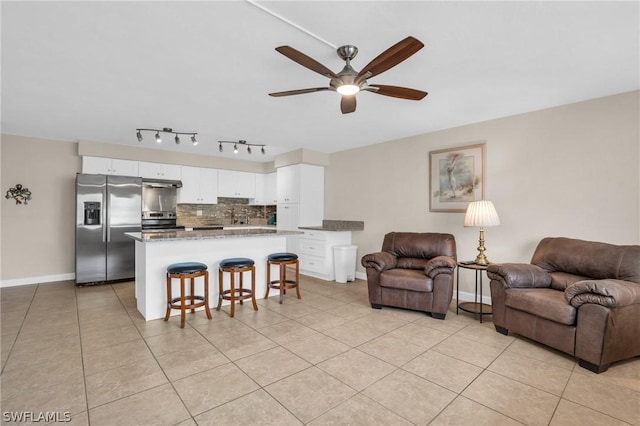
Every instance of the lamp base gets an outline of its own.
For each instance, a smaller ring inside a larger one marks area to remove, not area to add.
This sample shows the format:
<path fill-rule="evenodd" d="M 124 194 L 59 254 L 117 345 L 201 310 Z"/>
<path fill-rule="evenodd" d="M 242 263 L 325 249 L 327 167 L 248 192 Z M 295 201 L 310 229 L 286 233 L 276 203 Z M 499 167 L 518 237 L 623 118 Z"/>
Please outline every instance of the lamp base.
<path fill-rule="evenodd" d="M 478 249 L 477 247 L 478 253 L 478 254 L 475 260 L 475 263 L 479 265 L 485 266 L 489 264 L 490 263 L 484 253 L 486 249 L 485 250 L 484 241 L 485 243 L 484 236 L 484 231 L 483 227 L 480 227 L 479 244 Z"/>

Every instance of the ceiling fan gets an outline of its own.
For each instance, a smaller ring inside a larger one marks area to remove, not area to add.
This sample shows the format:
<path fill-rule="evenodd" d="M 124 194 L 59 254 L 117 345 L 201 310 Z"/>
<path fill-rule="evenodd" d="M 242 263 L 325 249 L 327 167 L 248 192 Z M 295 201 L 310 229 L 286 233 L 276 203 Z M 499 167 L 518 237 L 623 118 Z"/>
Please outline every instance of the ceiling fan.
<path fill-rule="evenodd" d="M 358 72 L 353 69 L 350 62 L 358 53 L 357 47 L 350 45 L 340 46 L 337 51 L 338 56 L 347 62 L 344 68 L 337 74 L 310 57 L 289 46 L 279 46 L 275 50 L 297 63 L 330 79 L 329 87 L 320 87 L 271 93 L 270 96 L 278 97 L 325 91 L 337 91 L 341 96 L 341 110 L 343 114 L 354 112 L 356 108 L 356 94 L 360 91 L 367 91 L 387 96 L 411 100 L 422 100 L 428 92 L 403 87 L 373 84 L 368 84 L 368 79 L 384 72 L 405 60 L 417 52 L 425 45 L 414 37 L 409 36 L 391 47 L 379 55 Z"/>

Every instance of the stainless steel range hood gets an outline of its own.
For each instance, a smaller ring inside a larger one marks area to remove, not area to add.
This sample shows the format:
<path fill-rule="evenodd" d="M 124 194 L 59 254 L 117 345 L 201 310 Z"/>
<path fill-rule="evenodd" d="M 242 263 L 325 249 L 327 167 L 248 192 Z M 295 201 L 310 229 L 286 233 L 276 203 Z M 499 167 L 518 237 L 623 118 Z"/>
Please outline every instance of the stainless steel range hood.
<path fill-rule="evenodd" d="M 180 188 L 183 186 L 181 181 L 177 180 L 169 180 L 159 179 L 143 178 L 142 183 L 143 187 L 160 188 Z"/>

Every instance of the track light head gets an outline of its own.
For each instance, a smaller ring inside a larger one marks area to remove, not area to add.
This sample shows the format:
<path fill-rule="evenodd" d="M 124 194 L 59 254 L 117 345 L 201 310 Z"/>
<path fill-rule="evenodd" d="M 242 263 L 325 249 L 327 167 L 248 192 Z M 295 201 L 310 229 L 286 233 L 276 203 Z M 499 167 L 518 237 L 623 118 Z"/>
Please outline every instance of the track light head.
<path fill-rule="evenodd" d="M 161 143 L 162 142 L 159 132 L 156 132 L 155 139 L 157 143 Z"/>
<path fill-rule="evenodd" d="M 223 152 L 223 147 L 222 143 L 219 142 L 219 152 Z"/>
<path fill-rule="evenodd" d="M 191 141 L 194 146 L 197 146 L 198 144 L 198 140 L 197 142 L 196 137 L 194 133 L 191 137 Z"/>
<path fill-rule="evenodd" d="M 247 146 L 247 150 L 248 154 L 251 154 L 252 153 L 251 146 Z"/>
<path fill-rule="evenodd" d="M 141 142 L 143 141 L 143 137 L 141 132 L 140 131 L 139 129 L 136 134 L 138 141 Z"/>
<path fill-rule="evenodd" d="M 234 144 L 234 154 L 237 154 L 238 153 L 238 149 L 237 144 Z"/>
<path fill-rule="evenodd" d="M 176 144 L 180 144 L 180 142 L 181 142 L 179 137 L 177 133 L 175 136 L 175 142 Z"/>
<path fill-rule="evenodd" d="M 265 147 L 263 146 L 262 145 L 261 152 L 264 156 L 265 154 Z"/>

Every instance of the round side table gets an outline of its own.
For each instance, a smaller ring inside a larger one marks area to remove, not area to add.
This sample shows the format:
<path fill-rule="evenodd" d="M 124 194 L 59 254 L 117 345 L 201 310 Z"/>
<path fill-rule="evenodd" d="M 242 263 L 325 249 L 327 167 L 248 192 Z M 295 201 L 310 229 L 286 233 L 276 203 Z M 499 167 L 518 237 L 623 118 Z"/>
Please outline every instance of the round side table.
<path fill-rule="evenodd" d="M 492 306 L 482 302 L 482 288 L 483 280 L 482 273 L 487 270 L 488 265 L 480 265 L 473 262 L 457 262 L 456 301 L 457 299 L 456 314 L 458 314 L 458 309 L 474 314 L 479 314 L 480 318 L 480 323 L 482 323 L 483 315 L 492 315 Z M 459 276 L 460 268 L 467 269 L 475 271 L 475 291 L 474 302 L 459 302 Z"/>

